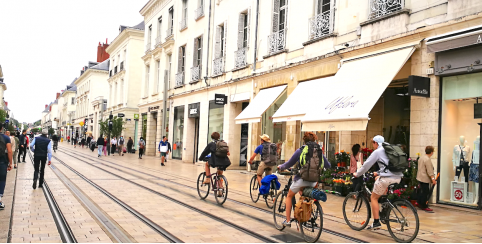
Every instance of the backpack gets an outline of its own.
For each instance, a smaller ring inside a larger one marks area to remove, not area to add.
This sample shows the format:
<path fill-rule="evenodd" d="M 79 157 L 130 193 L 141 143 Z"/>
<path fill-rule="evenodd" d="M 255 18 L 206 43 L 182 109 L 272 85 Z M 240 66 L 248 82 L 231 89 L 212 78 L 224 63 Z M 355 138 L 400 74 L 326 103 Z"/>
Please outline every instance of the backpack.
<path fill-rule="evenodd" d="M 388 143 L 383 143 L 382 145 L 388 158 L 389 158 L 389 162 L 387 166 L 385 163 L 379 161 L 379 163 L 385 165 L 385 172 L 388 168 L 389 171 L 394 172 L 402 172 L 409 168 L 408 156 L 402 149 L 399 145 L 392 145 Z"/>
<path fill-rule="evenodd" d="M 277 152 L 277 148 L 276 144 L 268 142 L 264 142 L 266 143 L 263 143 L 263 147 L 261 157 L 261 161 L 265 163 L 266 166 L 275 166 L 278 160 Z"/>
<path fill-rule="evenodd" d="M 301 153 L 299 163 L 299 174 L 304 181 L 313 182 L 318 182 L 323 170 L 324 166 L 324 159 L 322 150 L 318 144 L 313 142 L 309 142 L 301 148 Z"/>
<path fill-rule="evenodd" d="M 221 140 L 215 142 L 216 147 L 215 154 L 218 157 L 228 157 L 229 147 L 225 141 Z"/>
<path fill-rule="evenodd" d="M 305 197 L 301 196 L 299 200 L 295 205 L 294 214 L 295 219 L 298 220 L 299 223 L 303 223 L 308 221 L 311 219 L 312 205 L 313 200 L 307 201 L 305 201 Z"/>
<path fill-rule="evenodd" d="M 4 137 L 3 138 L 3 133 L 0 133 L 0 157 L 4 157 L 7 153 L 6 143 Z"/>

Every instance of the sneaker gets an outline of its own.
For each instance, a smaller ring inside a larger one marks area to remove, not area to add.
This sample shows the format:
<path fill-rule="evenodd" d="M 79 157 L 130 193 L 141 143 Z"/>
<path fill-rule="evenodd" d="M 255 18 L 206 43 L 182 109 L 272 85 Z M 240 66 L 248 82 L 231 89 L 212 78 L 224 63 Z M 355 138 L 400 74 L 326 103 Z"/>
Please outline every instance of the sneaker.
<path fill-rule="evenodd" d="M 432 212 L 433 212 L 433 209 L 427 207 L 427 208 L 422 209 L 423 211 Z"/>
<path fill-rule="evenodd" d="M 217 196 L 219 197 L 223 197 L 223 191 L 219 190 L 218 191 Z"/>
<path fill-rule="evenodd" d="M 2 202 L 0 202 L 0 210 L 4 210 L 5 208 L 5 204 Z"/>
<path fill-rule="evenodd" d="M 371 230 L 377 230 L 381 228 L 381 223 L 379 222 L 377 223 L 372 223 L 372 225 L 371 225 L 366 229 Z"/>
<path fill-rule="evenodd" d="M 36 190 L 37 183 L 38 182 L 34 181 L 32 186 L 34 190 L 35 188 Z"/>
<path fill-rule="evenodd" d="M 161 166 L 165 166 L 165 164 L 163 163 L 161 163 Z"/>
<path fill-rule="evenodd" d="M 287 227 L 291 227 L 291 222 L 289 222 L 286 220 L 284 220 L 282 224 L 283 226 Z"/>

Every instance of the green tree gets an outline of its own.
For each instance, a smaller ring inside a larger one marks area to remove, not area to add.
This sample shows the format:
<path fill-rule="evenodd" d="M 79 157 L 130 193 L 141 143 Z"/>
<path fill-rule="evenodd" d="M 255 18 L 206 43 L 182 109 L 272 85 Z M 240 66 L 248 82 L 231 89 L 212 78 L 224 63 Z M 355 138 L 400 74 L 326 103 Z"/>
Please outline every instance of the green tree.
<path fill-rule="evenodd" d="M 34 133 L 40 133 L 41 131 L 41 129 L 37 128 L 33 128 L 30 130 Z"/>
<path fill-rule="evenodd" d="M 121 132 L 125 129 L 124 125 L 126 122 L 121 118 L 119 118 L 116 116 L 115 115 L 112 121 L 113 123 L 112 127 L 112 131 L 109 131 L 109 125 L 108 127 L 109 121 L 110 120 L 102 120 L 102 118 L 99 122 L 100 128 L 100 133 L 106 136 L 109 135 L 113 137 L 118 137 L 123 133 Z"/>
<path fill-rule="evenodd" d="M 5 110 L 1 110 L 0 108 L 0 123 L 4 123 L 6 119 L 7 115 L 6 111 Z"/>
<path fill-rule="evenodd" d="M 49 135 L 53 135 L 55 132 L 56 131 L 52 128 L 49 128 L 48 131 Z"/>

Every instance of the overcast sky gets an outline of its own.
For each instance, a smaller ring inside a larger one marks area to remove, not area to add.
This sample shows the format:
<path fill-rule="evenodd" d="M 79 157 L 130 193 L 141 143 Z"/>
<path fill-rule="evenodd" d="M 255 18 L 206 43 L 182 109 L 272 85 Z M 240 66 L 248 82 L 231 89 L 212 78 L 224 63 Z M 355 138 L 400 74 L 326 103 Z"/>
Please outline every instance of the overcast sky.
<path fill-rule="evenodd" d="M 118 34 L 119 25 L 133 26 L 141 22 L 143 18 L 139 12 L 148 0 L 86 0 L 80 1 L 68 0 L 0 0 L 0 62 L 4 75 L 4 81 L 7 86 L 4 96 L 9 108 L 19 122 L 33 122 L 41 118 L 41 114 L 45 105 L 53 101 L 57 92 L 64 89 L 69 84 L 80 74 L 80 70 L 90 61 L 96 61 L 98 42 L 105 42 L 107 37 L 109 44 Z"/>

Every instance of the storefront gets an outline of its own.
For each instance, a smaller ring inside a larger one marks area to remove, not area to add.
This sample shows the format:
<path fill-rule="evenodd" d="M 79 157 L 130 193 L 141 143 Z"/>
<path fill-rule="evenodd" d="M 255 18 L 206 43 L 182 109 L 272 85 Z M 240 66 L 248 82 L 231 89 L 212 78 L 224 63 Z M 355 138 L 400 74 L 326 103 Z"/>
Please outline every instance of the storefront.
<path fill-rule="evenodd" d="M 480 170 L 480 141 L 482 121 L 482 66 L 479 62 L 482 58 L 482 26 L 471 28 L 430 38 L 427 41 L 428 50 L 435 53 L 435 75 L 440 76 L 439 125 L 439 159 L 438 166 L 440 173 L 440 182 L 438 186 L 438 193 L 437 202 L 442 203 L 473 208 L 481 208 L 481 190 L 479 186 Z"/>
<path fill-rule="evenodd" d="M 224 108 L 225 106 L 223 101 L 223 104 L 217 104 L 215 100 L 210 100 L 209 103 L 208 127 L 207 142 L 207 143 L 211 142 L 211 134 L 214 132 L 218 132 L 220 135 L 220 140 L 223 140 L 224 130 L 223 131 L 224 125 Z"/>
<path fill-rule="evenodd" d="M 174 107 L 174 116 L 173 129 L 172 148 L 172 158 L 182 160 L 183 143 L 184 127 L 184 113 L 185 105 L 181 106 Z"/>

